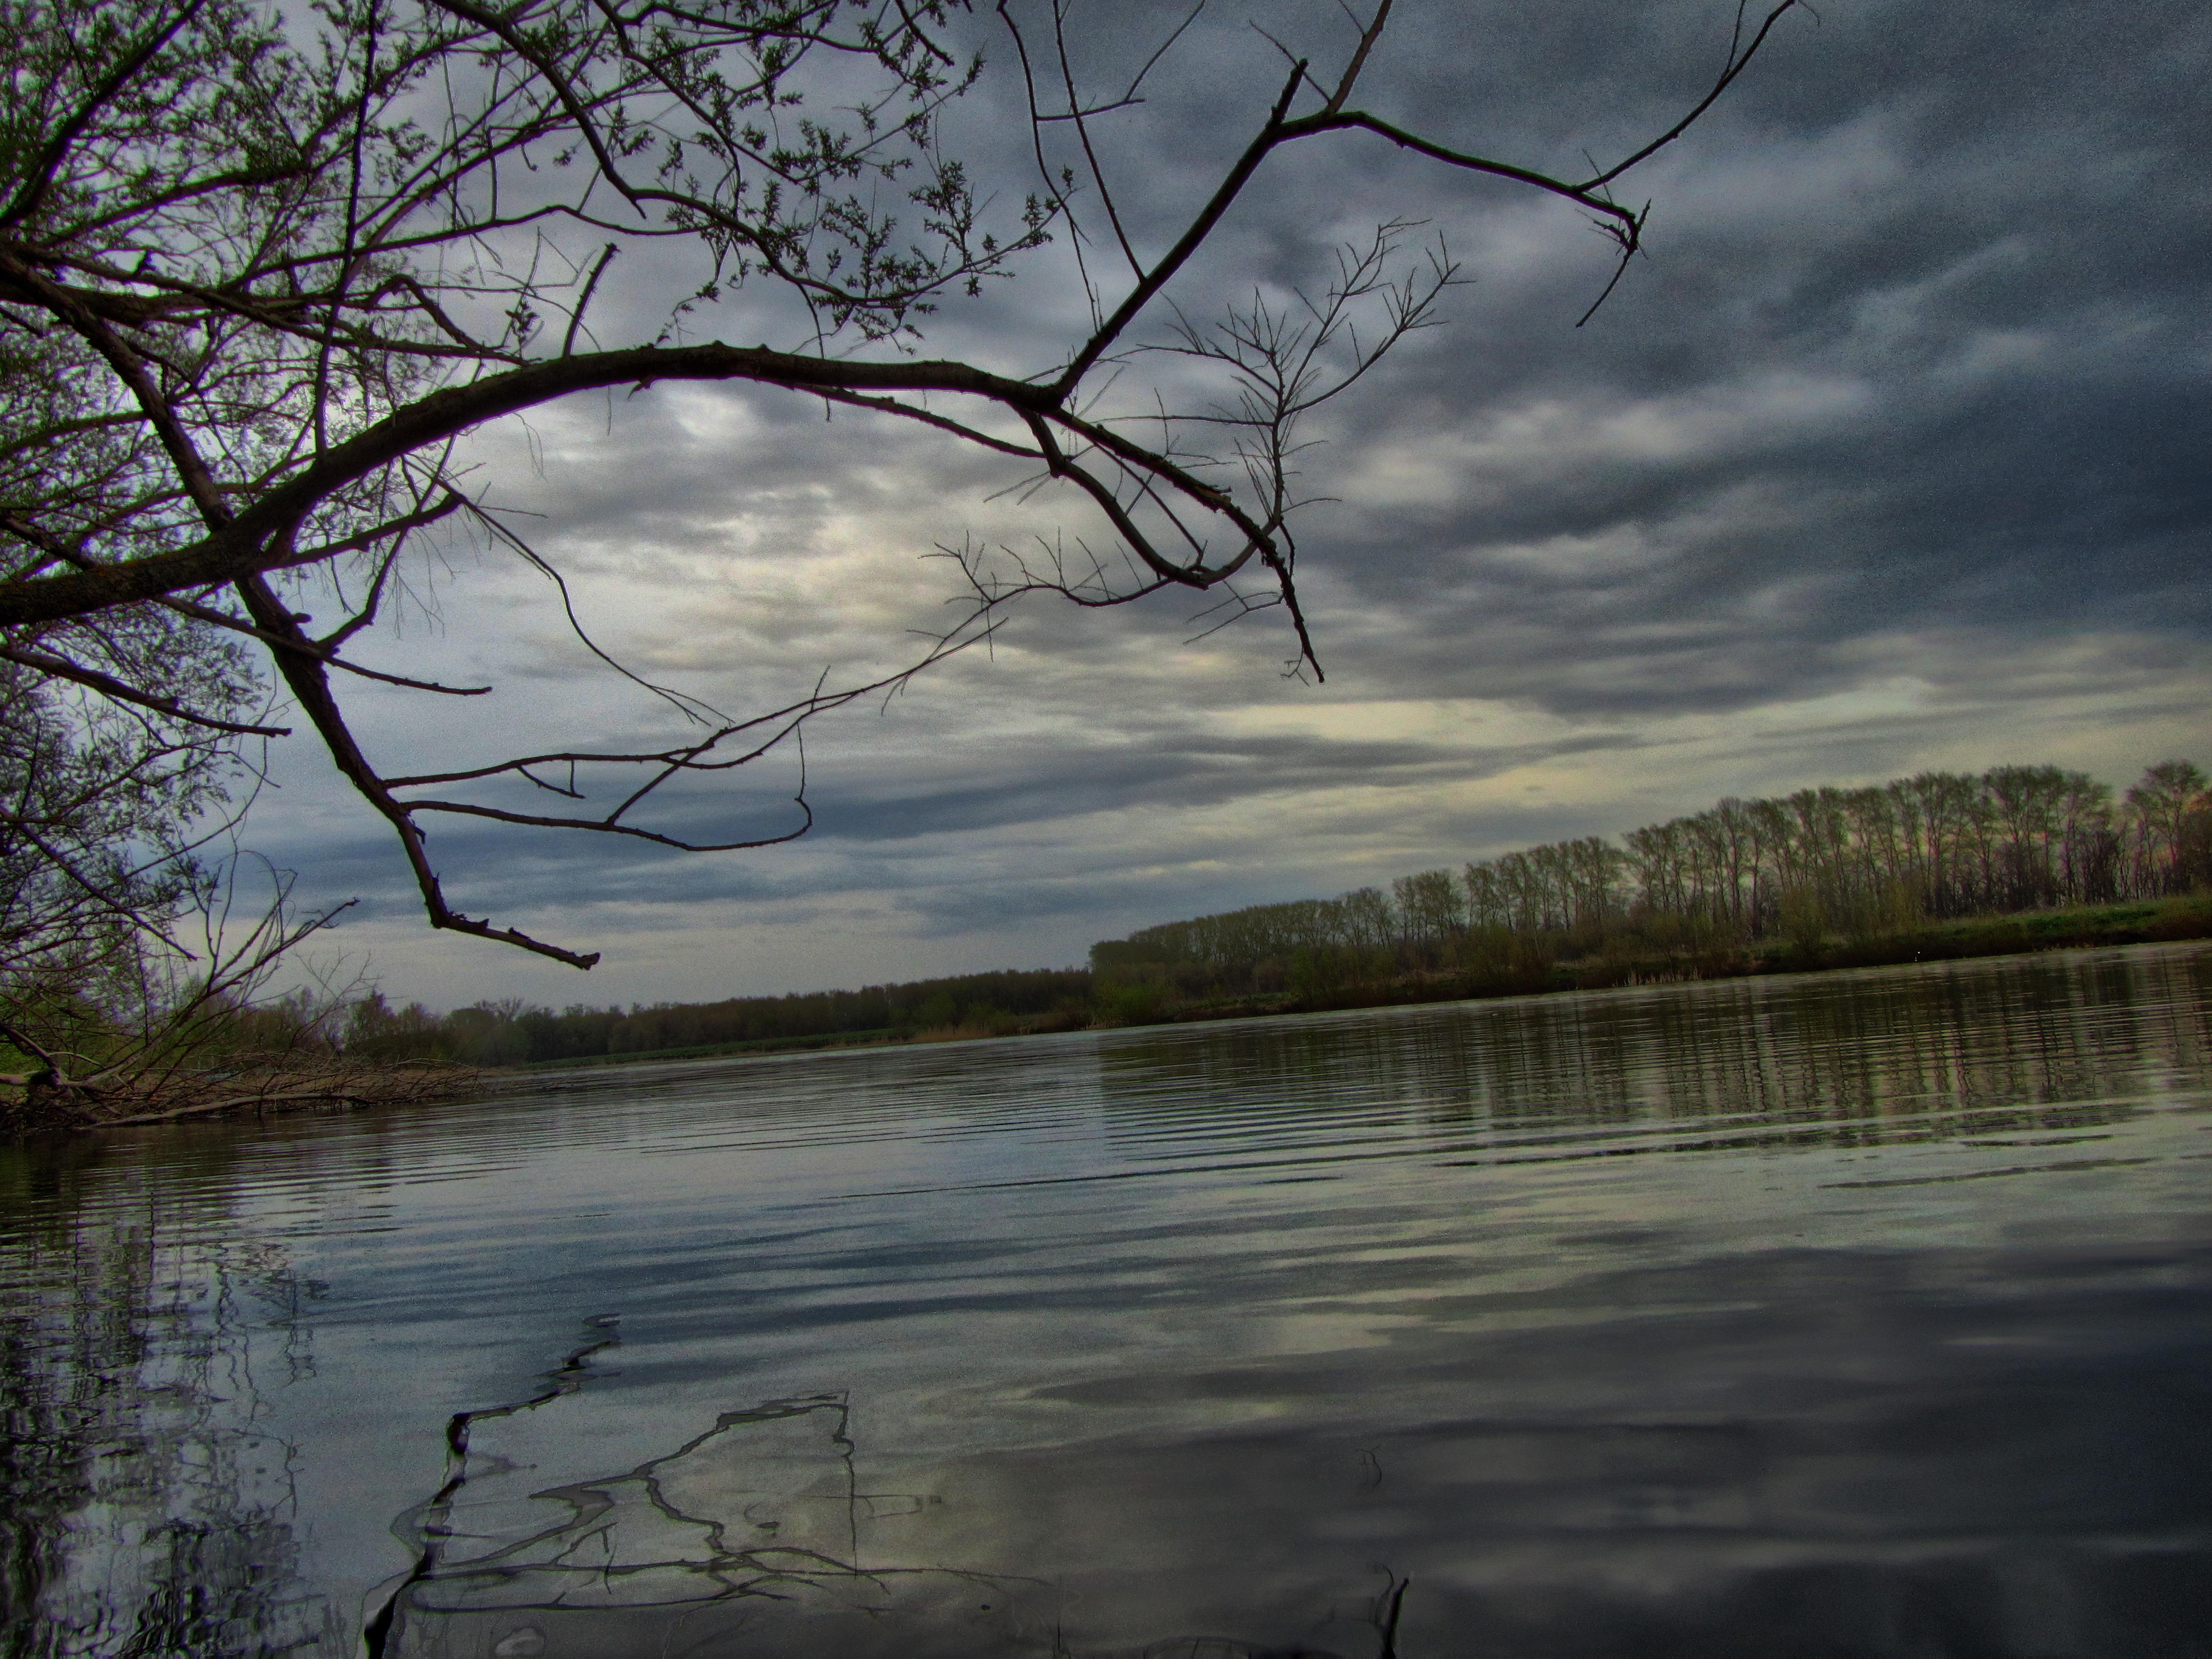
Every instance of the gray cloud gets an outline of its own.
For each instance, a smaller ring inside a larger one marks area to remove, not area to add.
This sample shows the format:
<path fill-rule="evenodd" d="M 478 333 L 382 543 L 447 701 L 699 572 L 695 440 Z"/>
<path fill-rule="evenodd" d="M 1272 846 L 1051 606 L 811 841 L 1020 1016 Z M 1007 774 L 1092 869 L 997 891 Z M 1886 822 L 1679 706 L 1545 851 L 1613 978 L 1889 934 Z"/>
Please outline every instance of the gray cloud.
<path fill-rule="evenodd" d="M 1010 622 L 997 655 L 948 665 L 877 718 L 839 715 L 810 740 L 817 836 L 775 853 L 686 860 L 594 840 L 439 825 L 435 845 L 463 907 L 599 919 L 642 952 L 658 929 L 801 926 L 848 939 L 855 980 L 902 929 L 943 958 L 1067 960 L 1091 938 L 1171 914 L 1351 885 L 1524 840 L 1622 828 L 1732 792 L 2045 755 L 2118 777 L 2203 730 L 2212 435 L 2212 180 L 2196 162 L 2211 125 L 2212 19 L 2100 4 L 2047 9 L 1849 0 L 1784 21 L 1768 58 L 1624 192 L 1653 198 L 1650 251 L 1588 327 L 1572 325 L 1609 274 L 1602 247 L 1565 207 L 1347 137 L 1278 158 L 1194 272 L 1191 312 L 1316 279 L 1333 241 L 1388 216 L 1425 220 L 1467 265 L 1446 328 L 1419 337 L 1315 427 L 1300 568 L 1329 684 L 1285 683 L 1280 617 L 1259 617 L 1188 649 L 1192 605 L 1166 598 L 1116 616 L 1033 605 Z M 938 438 L 778 395 L 665 390 L 575 407 L 479 441 L 486 477 L 569 573 L 597 635 L 641 669 L 732 708 L 787 697 L 825 668 L 860 678 L 908 659 L 954 584 L 923 556 L 937 543 L 1101 532 L 1071 501 L 1001 498 L 1020 468 Z M 1718 59 L 1732 9 L 1593 3 L 1402 7 L 1367 85 L 1369 106 L 1449 140 L 1544 167 L 1618 155 L 1694 100 Z M 562 732 L 628 743 L 656 716 L 632 690 L 589 679 L 542 582 L 464 562 L 447 593 L 448 632 L 380 647 L 411 665 L 443 652 L 507 688 L 489 707 L 373 715 L 380 743 L 459 751 Z M 1350 40 L 1335 7 L 1285 3 L 1206 15 L 1105 148 L 1127 179 L 1130 234 L 1156 246 L 1260 118 L 1281 63 L 1249 20 L 1320 59 Z M 979 353 L 1024 374 L 1050 367 L 1080 306 L 1064 239 L 1018 282 L 946 309 L 926 351 Z M 318 784 L 300 781 L 270 825 L 317 890 L 364 892 L 395 929 L 410 906 L 397 854 Z M 955 132 L 1010 192 L 1031 187 L 1004 102 L 987 96 L 959 112 Z M 730 796 L 672 795 L 665 823 L 775 823 L 789 778 L 764 772 Z M 1084 46 L 1103 78 L 1129 70 L 1180 8 L 1118 3 Z M 686 326 L 761 338 L 742 301 L 703 311 Z"/>

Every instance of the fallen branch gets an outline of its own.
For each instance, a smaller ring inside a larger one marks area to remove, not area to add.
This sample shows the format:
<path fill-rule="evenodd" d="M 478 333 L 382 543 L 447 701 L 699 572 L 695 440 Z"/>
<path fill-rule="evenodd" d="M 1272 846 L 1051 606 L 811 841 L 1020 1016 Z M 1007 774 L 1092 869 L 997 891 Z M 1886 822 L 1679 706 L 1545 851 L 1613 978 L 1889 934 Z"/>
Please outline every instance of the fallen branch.
<path fill-rule="evenodd" d="M 241 1087 L 236 1076 L 171 1074 L 156 1082 L 130 1083 L 96 1090 L 80 1085 L 52 1086 L 45 1073 L 0 1079 L 24 1090 L 19 1101 L 0 1103 L 0 1128 L 15 1131 L 102 1129 L 321 1103 L 359 1107 L 422 1103 L 473 1094 L 482 1086 L 482 1073 L 473 1067 L 422 1063 L 406 1066 L 341 1066 L 320 1075 L 273 1073 L 256 1085 Z"/>

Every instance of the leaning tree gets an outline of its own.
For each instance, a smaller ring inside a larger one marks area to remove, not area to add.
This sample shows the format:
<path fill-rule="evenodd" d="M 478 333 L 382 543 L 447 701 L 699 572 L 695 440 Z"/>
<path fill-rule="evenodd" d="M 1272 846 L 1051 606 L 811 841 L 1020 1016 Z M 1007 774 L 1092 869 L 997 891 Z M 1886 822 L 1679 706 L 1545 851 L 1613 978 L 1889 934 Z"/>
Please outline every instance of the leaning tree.
<path fill-rule="evenodd" d="M 1623 176 L 1676 139 L 1729 87 L 1796 0 L 1739 15 L 1717 73 L 1674 125 L 1586 177 L 1553 177 L 1401 125 L 1360 97 L 1392 0 L 1351 20 L 1333 62 L 1283 53 L 1279 76 L 1219 102 L 1247 109 L 1245 139 L 1183 223 L 1150 240 L 1103 141 L 1114 123 L 1142 118 L 1145 83 L 1184 35 L 1170 26 L 1133 82 L 1097 88 L 1079 71 L 1085 33 L 1129 27 L 1126 9 L 1056 0 L 323 0 L 289 20 L 245 0 L 0 0 L 15 62 L 0 90 L 0 621 L 1 710 L 135 721 L 149 744 L 199 767 L 161 799 L 181 799 L 224 746 L 308 728 L 412 866 L 431 922 L 587 967 L 597 958 L 452 909 L 425 848 L 425 817 L 447 814 L 695 847 L 650 817 L 662 785 L 745 766 L 823 712 L 884 685 L 820 685 L 782 708 L 729 718 L 684 703 L 685 728 L 650 752 L 565 750 L 459 769 L 374 757 L 349 726 L 343 688 L 360 676 L 434 696 L 481 694 L 367 666 L 347 649 L 387 609 L 410 550 L 461 525 L 527 561 L 544 556 L 472 488 L 460 448 L 473 432 L 579 393 L 680 381 L 745 383 L 927 428 L 945 443 L 986 451 L 1091 520 L 1080 559 L 970 546 L 959 618 L 904 673 L 988 636 L 1009 602 L 1038 591 L 1098 607 L 1178 588 L 1286 619 L 1298 665 L 1319 672 L 1295 579 L 1297 423 L 1412 331 L 1432 324 L 1457 265 L 1390 223 L 1342 253 L 1333 280 L 1286 307 L 1261 300 L 1200 325 L 1177 301 L 1194 259 L 1281 153 L 1324 142 L 1378 144 L 1567 200 L 1610 236 L 1621 270 L 1641 246 L 1647 210 L 1615 195 Z M 931 315 L 1019 270 L 1051 242 L 1085 291 L 1079 335 L 1027 374 L 924 354 Z M 948 112 L 990 76 L 1025 121 L 1019 180 L 986 179 L 948 147 Z M 700 279 L 637 337 L 616 333 L 624 264 L 666 264 L 673 243 Z M 251 711 L 232 667 L 238 644 L 266 653 L 290 714 Z M 52 789 L 0 802 L 0 836 L 35 864 L 19 820 Z"/>

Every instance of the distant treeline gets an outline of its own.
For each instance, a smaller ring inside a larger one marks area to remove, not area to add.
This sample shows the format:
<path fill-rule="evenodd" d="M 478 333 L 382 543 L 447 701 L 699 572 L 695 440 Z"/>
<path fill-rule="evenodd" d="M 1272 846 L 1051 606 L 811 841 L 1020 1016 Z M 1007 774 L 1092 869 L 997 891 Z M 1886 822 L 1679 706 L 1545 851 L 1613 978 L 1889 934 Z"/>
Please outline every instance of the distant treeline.
<path fill-rule="evenodd" d="M 440 1016 L 417 1003 L 396 1009 L 378 992 L 327 1017 L 328 1037 L 349 1057 L 442 1060 L 493 1066 L 881 1034 L 908 1035 L 936 1029 L 988 1032 L 1088 1024 L 1090 973 L 1074 969 L 983 973 L 843 991 L 604 1010 L 574 1005 L 559 1012 L 514 999 L 485 1001 Z"/>
<path fill-rule="evenodd" d="M 1829 938 L 1863 939 L 1948 918 L 2183 894 L 2212 884 L 2212 793 L 2197 766 L 2177 761 L 2156 764 L 2117 802 L 2111 786 L 2058 767 L 2002 766 L 1978 775 L 1929 772 L 1862 789 L 1810 788 L 1781 799 L 1724 799 L 1705 811 L 1632 830 L 1617 842 L 1595 836 L 1536 847 L 1451 869 L 1431 870 L 1328 898 L 1265 905 L 1152 927 L 1093 946 L 1090 957 L 1103 989 L 1151 984 L 1186 997 L 1289 991 L 1308 994 L 1426 969 L 1516 974 L 1578 957 L 1708 951 L 1781 939 L 1814 952 Z"/>
<path fill-rule="evenodd" d="M 2192 763 L 2155 765 L 2123 797 L 2087 775 L 2051 767 L 2002 767 L 1978 775 L 1928 773 L 1865 789 L 1809 788 L 1780 799 L 1725 799 L 1706 811 L 1632 831 L 1616 842 L 1595 836 L 1548 844 L 1323 899 L 1265 905 L 1148 927 L 1091 948 L 1091 969 L 1003 971 L 805 994 L 556 1012 L 517 1000 L 486 1000 L 441 1016 L 417 1004 L 396 1008 L 379 992 L 340 1006 L 283 1005 L 240 1015 L 270 1045 L 309 1035 L 353 1058 L 447 1060 L 493 1066 L 915 1036 L 1004 1034 L 1173 1018 L 1178 1004 L 1260 996 L 1275 1006 L 1328 1006 L 1419 991 L 1468 994 L 1556 985 L 1555 964 L 1595 961 L 1620 972 L 1571 982 L 1613 983 L 1673 958 L 1702 957 L 1722 971 L 1751 971 L 1721 959 L 1762 941 L 1784 941 L 1810 962 L 1829 940 L 1864 940 L 1946 919 L 2186 893 L 2212 886 L 2212 787 Z"/>

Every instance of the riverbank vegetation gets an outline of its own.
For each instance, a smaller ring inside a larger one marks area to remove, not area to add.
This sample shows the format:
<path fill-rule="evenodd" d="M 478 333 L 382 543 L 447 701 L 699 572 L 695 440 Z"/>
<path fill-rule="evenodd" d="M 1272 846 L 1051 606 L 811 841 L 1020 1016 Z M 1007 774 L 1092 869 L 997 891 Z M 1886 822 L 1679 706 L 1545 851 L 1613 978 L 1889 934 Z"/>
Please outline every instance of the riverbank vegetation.
<path fill-rule="evenodd" d="M 811 994 L 556 1012 L 509 998 L 440 1013 L 366 988 L 256 1000 L 252 988 L 289 936 L 276 919 L 258 924 L 185 994 L 101 999 L 82 981 L 73 1000 L 48 998 L 37 1030 L 0 1021 L 18 1059 L 0 1106 L 16 1127 L 124 1122 L 300 1104 L 428 1098 L 470 1091 L 484 1070 L 992 1036 L 1954 958 L 2069 946 L 2212 937 L 2212 781 L 2191 763 L 2154 765 L 2125 793 L 2057 767 L 2005 767 L 1976 775 L 1929 773 L 1863 789 L 1814 788 L 1772 799 L 1737 800 L 1626 834 L 1544 845 L 1322 899 L 1260 906 L 1159 925 L 1093 946 L 1090 968 L 992 972 Z"/>
<path fill-rule="evenodd" d="M 429 1101 L 471 1091 L 477 1074 L 433 1055 L 396 1066 L 330 1040 L 329 1029 L 355 988 L 268 995 L 274 973 L 329 921 L 327 914 L 296 919 L 289 912 L 281 880 L 266 908 L 239 921 L 228 914 L 238 885 L 235 863 L 226 874 L 184 861 L 185 883 L 161 918 L 167 925 L 87 929 L 76 951 L 28 957 L 0 975 L 0 1134 L 100 1127 L 283 1109 Z"/>
<path fill-rule="evenodd" d="M 488 1000 L 440 1016 L 416 1004 L 395 1008 L 380 994 L 371 994 L 344 1010 L 330 1035 L 340 1052 L 365 1058 L 446 1060 L 484 1066 L 774 1050 L 860 1042 L 1004 1036 L 1078 1029 L 1091 1024 L 1091 974 L 1079 969 L 991 972 L 846 990 L 629 1008 L 572 1006 L 560 1012 L 514 1000 Z"/>

